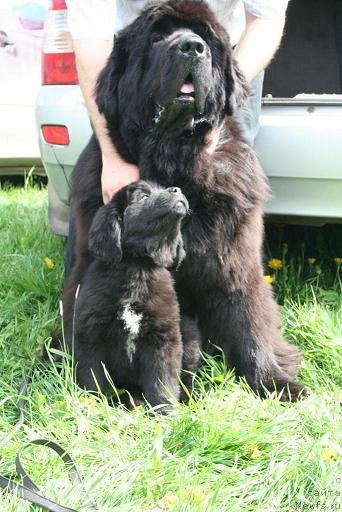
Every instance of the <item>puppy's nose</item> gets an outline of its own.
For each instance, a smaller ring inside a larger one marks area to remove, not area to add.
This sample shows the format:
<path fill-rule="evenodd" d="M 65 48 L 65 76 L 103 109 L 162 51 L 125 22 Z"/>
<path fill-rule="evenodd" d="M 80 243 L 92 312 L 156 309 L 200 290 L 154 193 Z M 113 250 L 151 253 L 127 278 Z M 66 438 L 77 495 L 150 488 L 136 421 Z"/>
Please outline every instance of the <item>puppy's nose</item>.
<path fill-rule="evenodd" d="M 168 191 L 171 193 L 177 194 L 181 194 L 181 189 L 177 187 L 172 187 L 168 188 Z"/>
<path fill-rule="evenodd" d="M 198 36 L 194 35 L 187 35 L 182 37 L 178 44 L 180 51 L 185 55 L 191 57 L 200 57 L 204 52 L 205 47 L 204 44 Z"/>

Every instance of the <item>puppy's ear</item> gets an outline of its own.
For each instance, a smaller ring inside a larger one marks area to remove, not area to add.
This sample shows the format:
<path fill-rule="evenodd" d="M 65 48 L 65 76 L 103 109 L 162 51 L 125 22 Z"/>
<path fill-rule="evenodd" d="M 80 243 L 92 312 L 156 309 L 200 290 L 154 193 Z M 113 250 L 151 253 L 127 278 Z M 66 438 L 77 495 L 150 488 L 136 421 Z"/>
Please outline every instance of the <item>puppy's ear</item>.
<path fill-rule="evenodd" d="M 226 73 L 226 102 L 225 111 L 228 116 L 234 115 L 233 114 L 239 106 L 240 107 L 247 98 L 249 94 L 249 87 L 247 83 L 246 79 L 241 71 L 238 66 L 234 59 L 229 63 L 227 64 Z"/>
<path fill-rule="evenodd" d="M 121 229 L 118 211 L 114 204 L 112 202 L 99 208 L 95 215 L 90 228 L 88 246 L 90 251 L 99 258 L 107 261 L 118 262 L 122 259 L 121 240 Z"/>
<path fill-rule="evenodd" d="M 117 121 L 117 107 L 118 101 L 117 90 L 120 79 L 124 73 L 128 59 L 128 51 L 126 47 L 126 37 L 123 33 L 116 37 L 114 39 L 113 49 L 109 57 L 105 66 L 99 75 L 96 86 L 95 97 L 98 108 L 101 113 L 103 113 L 107 121 L 114 125 Z"/>

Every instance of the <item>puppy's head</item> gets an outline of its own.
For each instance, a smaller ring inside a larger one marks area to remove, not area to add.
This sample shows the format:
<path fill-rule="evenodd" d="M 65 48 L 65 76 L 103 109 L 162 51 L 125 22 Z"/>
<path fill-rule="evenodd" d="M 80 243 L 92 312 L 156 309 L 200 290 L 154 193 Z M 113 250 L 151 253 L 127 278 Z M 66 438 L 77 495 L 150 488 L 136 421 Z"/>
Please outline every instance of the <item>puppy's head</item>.
<path fill-rule="evenodd" d="M 141 180 L 125 187 L 115 194 L 110 202 L 98 210 L 92 223 L 89 234 L 89 249 L 97 257 L 113 263 L 126 259 L 146 259 L 151 260 L 159 266 L 168 267 L 179 264 L 185 256 L 181 234 L 181 222 L 188 211 L 188 204 L 187 200 L 179 188 L 173 187 L 165 189 L 160 187 L 155 184 Z"/>

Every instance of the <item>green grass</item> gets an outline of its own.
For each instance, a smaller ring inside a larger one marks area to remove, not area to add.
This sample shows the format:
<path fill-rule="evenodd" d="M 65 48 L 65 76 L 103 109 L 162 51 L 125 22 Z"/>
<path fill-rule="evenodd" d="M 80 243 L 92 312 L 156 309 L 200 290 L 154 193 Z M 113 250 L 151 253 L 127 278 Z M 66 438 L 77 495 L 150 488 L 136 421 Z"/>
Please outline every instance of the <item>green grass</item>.
<path fill-rule="evenodd" d="M 76 387 L 67 363 L 60 374 L 53 366 L 35 371 L 26 402 L 26 424 L 0 452 L 0 475 L 15 476 L 14 460 L 17 450 L 35 437 L 47 437 L 60 443 L 72 456 L 82 473 L 89 496 L 102 511 L 139 512 L 175 511 L 200 512 L 254 511 L 269 512 L 312 510 L 338 510 L 342 507 L 341 488 L 342 473 L 340 404 L 342 396 L 342 307 L 340 275 L 332 257 L 341 255 L 323 239 L 328 231 L 316 230 L 317 240 L 304 246 L 288 233 L 270 237 L 267 244 L 267 257 L 285 258 L 283 268 L 277 274 L 275 289 L 282 307 L 283 329 L 288 340 L 299 345 L 304 356 L 300 377 L 311 390 L 309 398 L 298 404 L 282 405 L 274 395 L 263 401 L 254 396 L 243 382 L 237 382 L 220 359 L 209 359 L 197 379 L 196 388 L 197 400 L 191 400 L 189 406 L 177 405 L 172 416 L 162 417 L 139 408 L 130 413 L 121 407 L 110 407 L 103 396 L 92 396 Z M 46 217 L 46 190 L 27 186 L 21 189 L 3 188 L 0 193 L 0 438 L 11 430 L 17 419 L 16 400 L 21 379 L 35 361 L 53 326 L 59 322 L 58 301 L 63 279 L 63 240 L 49 234 Z M 69 484 L 65 470 L 58 458 L 46 448 L 30 447 L 23 456 L 26 467 L 45 495 L 77 510 L 86 510 L 86 500 L 80 490 Z M 31 510 L 29 504 L 10 494 L 0 494 L 0 511 L 19 512 Z M 47 256 L 56 264 L 49 271 L 42 262 Z M 309 256 L 317 257 L 317 264 L 311 268 L 306 261 Z M 340 237 L 342 226 L 336 232 Z"/>

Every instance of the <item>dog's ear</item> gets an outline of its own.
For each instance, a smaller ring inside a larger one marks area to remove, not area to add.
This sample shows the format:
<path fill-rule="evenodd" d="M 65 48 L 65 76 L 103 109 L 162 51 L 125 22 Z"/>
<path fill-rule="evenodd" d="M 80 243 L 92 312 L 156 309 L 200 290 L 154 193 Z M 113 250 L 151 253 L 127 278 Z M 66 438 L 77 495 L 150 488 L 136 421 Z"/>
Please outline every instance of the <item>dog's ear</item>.
<path fill-rule="evenodd" d="M 238 65 L 234 59 L 228 62 L 226 69 L 226 102 L 225 111 L 228 116 L 230 116 L 235 112 L 238 107 L 240 107 L 247 98 L 249 94 L 249 87 L 247 81 L 245 77 L 239 68 Z"/>
<path fill-rule="evenodd" d="M 123 32 L 119 36 L 114 38 L 113 49 L 109 57 L 105 66 L 99 75 L 96 86 L 95 95 L 96 102 L 100 113 L 103 113 L 107 121 L 114 125 L 117 121 L 118 89 L 119 81 L 125 71 L 128 59 L 128 51 L 126 45 L 126 38 Z"/>
<path fill-rule="evenodd" d="M 104 260 L 114 262 L 118 262 L 122 259 L 121 238 L 121 229 L 119 212 L 112 200 L 110 203 L 104 206 L 100 207 L 96 213 L 91 225 L 89 233 L 88 247 L 91 252 L 97 257 Z"/>

